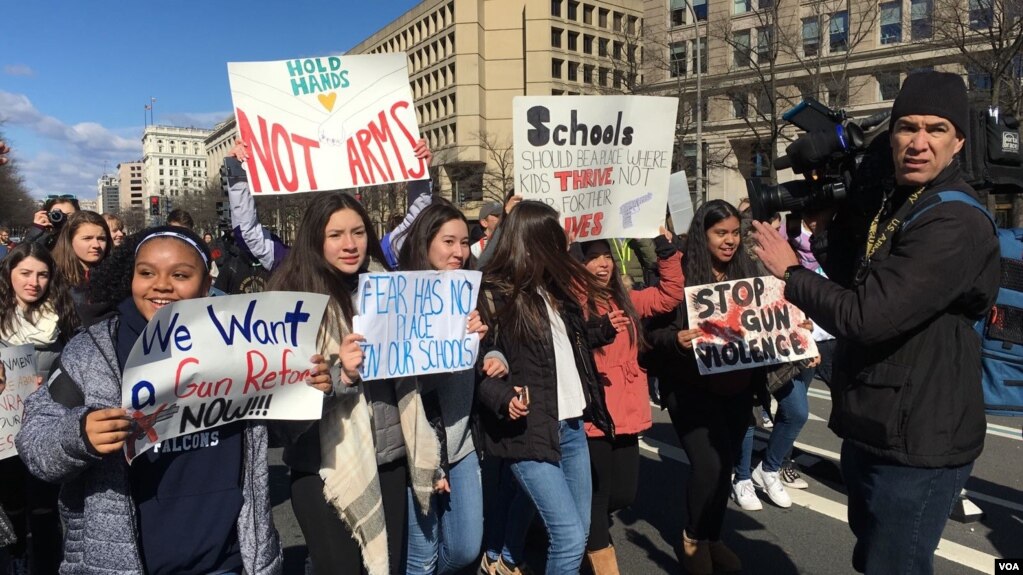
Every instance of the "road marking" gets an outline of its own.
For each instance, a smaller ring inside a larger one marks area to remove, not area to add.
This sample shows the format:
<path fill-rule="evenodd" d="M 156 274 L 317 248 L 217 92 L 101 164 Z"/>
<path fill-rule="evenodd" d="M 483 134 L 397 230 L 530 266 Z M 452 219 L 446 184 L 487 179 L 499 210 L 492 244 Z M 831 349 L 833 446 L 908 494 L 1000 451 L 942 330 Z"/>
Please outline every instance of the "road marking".
<path fill-rule="evenodd" d="M 986 574 L 997 557 L 941 538 L 935 555 Z M 788 491 L 793 503 L 810 510 L 843 522 L 848 523 L 846 505 L 812 493 L 806 490 L 797 490 L 793 489 Z M 689 463 L 682 449 L 645 437 L 640 439 L 639 445 L 641 449 L 655 454 L 663 458 L 668 458 L 685 464 Z"/>

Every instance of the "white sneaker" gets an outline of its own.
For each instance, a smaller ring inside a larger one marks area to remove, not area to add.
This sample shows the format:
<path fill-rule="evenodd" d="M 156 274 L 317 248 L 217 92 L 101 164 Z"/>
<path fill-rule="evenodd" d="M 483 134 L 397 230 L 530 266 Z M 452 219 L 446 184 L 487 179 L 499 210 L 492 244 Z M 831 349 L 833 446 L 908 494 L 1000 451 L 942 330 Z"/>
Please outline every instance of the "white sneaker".
<path fill-rule="evenodd" d="M 732 498 L 743 510 L 750 511 L 756 511 L 763 509 L 762 503 L 757 495 L 753 484 L 751 480 L 743 480 L 733 484 L 732 489 Z"/>
<path fill-rule="evenodd" d="M 783 508 L 788 508 L 793 504 L 784 486 L 778 472 L 765 472 L 762 468 L 762 462 L 752 472 L 752 480 L 755 485 L 765 491 L 769 499 L 776 505 Z"/>

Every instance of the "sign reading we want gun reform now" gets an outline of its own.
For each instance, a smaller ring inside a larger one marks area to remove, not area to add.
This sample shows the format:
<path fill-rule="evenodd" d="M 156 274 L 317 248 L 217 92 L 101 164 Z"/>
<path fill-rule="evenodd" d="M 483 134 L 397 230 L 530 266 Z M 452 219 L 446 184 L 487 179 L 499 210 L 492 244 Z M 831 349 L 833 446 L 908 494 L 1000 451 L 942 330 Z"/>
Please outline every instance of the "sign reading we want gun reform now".
<path fill-rule="evenodd" d="M 126 454 L 130 460 L 161 442 L 237 421 L 251 419 L 306 420 L 320 419 L 324 394 L 305 383 L 312 369 L 310 358 L 318 353 L 317 334 L 328 299 L 325 295 L 296 292 L 267 292 L 178 301 L 160 309 L 147 325 L 128 357 L 122 380 L 122 405 L 131 415 L 136 431 L 126 442 Z"/>
<path fill-rule="evenodd" d="M 513 108 L 516 193 L 526 199 L 543 201 L 561 213 L 565 230 L 580 240 L 608 238 L 653 238 L 665 221 L 678 100 L 673 98 L 638 96 L 532 96 L 514 98 Z"/>
<path fill-rule="evenodd" d="M 246 165 L 250 188 L 254 194 L 273 194 L 341 189 L 429 178 L 426 162 L 415 158 L 413 150 L 420 137 L 408 75 L 406 54 L 388 54 L 352 56 L 331 56 L 264 62 L 228 63 L 228 72 L 240 138 L 249 146 L 250 157 Z"/>
<path fill-rule="evenodd" d="M 804 313 L 784 298 L 784 282 L 770 276 L 765 276 L 689 287 L 685 288 L 689 327 L 700 329 L 702 333 L 692 343 L 700 373 L 706 375 L 777 364 L 816 357 L 818 352 L 810 330 L 801 326 L 807 319 Z"/>

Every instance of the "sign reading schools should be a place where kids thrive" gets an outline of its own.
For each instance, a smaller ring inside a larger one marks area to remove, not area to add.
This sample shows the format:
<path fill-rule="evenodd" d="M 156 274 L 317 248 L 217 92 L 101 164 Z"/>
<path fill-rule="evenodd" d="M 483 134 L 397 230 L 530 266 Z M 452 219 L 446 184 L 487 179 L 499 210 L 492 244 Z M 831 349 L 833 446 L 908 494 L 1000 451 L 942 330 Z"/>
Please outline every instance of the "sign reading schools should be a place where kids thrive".
<path fill-rule="evenodd" d="M 361 377 L 367 380 L 466 370 L 474 367 L 479 349 L 479 335 L 467 333 L 467 317 L 476 307 L 482 275 L 475 270 L 368 273 L 360 275 L 353 331 L 365 337 L 361 345 L 365 354 Z"/>
<path fill-rule="evenodd" d="M 228 63 L 228 72 L 240 138 L 249 146 L 250 157 L 246 165 L 250 188 L 255 195 L 339 189 L 429 178 L 426 162 L 415 158 L 413 150 L 420 136 L 408 76 L 406 55 L 402 53 L 354 56 L 331 56 L 264 62 Z"/>
<path fill-rule="evenodd" d="M 555 208 L 561 214 L 566 232 L 581 240 L 608 238 L 649 238 L 658 235 L 660 226 L 664 224 L 669 185 L 678 100 L 674 98 L 635 96 L 530 96 L 514 98 L 513 108 L 516 193 L 527 199 L 540 200 Z"/>
<path fill-rule="evenodd" d="M 15 438 L 20 431 L 24 415 L 25 401 L 38 387 L 33 344 L 26 344 L 13 347 L 0 348 L 0 359 L 6 384 L 4 390 L 0 395 L 0 460 L 17 455 Z"/>
<path fill-rule="evenodd" d="M 313 367 L 310 359 L 318 353 L 316 337 L 328 299 L 325 295 L 296 292 L 266 292 L 179 301 L 161 308 L 149 322 L 132 349 L 123 373 L 122 388 L 122 405 L 132 415 L 136 431 L 126 443 L 127 456 L 132 459 L 159 442 L 237 421 L 251 419 L 306 420 L 320 419 L 324 394 L 305 383 Z"/>
<path fill-rule="evenodd" d="M 773 277 L 767 276 L 688 287 L 685 288 L 689 327 L 701 329 L 702 334 L 692 341 L 700 374 L 720 373 L 816 357 L 818 352 L 810 331 L 799 325 L 806 320 L 805 314 L 783 297 L 785 283 Z"/>

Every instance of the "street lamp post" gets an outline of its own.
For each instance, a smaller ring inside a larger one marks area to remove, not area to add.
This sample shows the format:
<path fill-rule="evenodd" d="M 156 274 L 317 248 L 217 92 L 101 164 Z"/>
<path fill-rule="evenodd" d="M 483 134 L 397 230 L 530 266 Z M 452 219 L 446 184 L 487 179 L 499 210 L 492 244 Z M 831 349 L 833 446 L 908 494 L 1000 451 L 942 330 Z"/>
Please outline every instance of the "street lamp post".
<path fill-rule="evenodd" d="M 696 47 L 696 78 L 697 84 L 696 120 L 697 140 L 696 161 L 697 165 L 696 174 L 696 193 L 698 201 L 705 204 L 706 200 L 703 189 L 703 152 L 702 129 L 703 116 L 702 85 L 702 56 L 699 19 L 690 0 L 685 0 L 686 5 L 693 17 L 696 35 L 695 43 Z"/>

